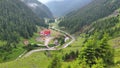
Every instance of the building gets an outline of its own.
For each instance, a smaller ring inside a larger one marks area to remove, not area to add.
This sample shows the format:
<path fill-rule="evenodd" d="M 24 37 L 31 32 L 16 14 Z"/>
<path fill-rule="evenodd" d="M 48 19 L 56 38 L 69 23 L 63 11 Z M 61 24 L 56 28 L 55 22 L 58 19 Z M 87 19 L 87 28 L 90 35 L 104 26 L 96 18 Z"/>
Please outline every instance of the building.
<path fill-rule="evenodd" d="M 27 45 L 29 44 L 29 41 L 28 40 L 24 40 L 24 44 Z"/>
<path fill-rule="evenodd" d="M 70 38 L 69 37 L 65 37 L 64 41 L 66 42 L 70 40 Z"/>
<path fill-rule="evenodd" d="M 50 36 L 51 32 L 49 29 L 44 29 L 46 30 L 41 31 L 39 34 L 43 36 Z"/>

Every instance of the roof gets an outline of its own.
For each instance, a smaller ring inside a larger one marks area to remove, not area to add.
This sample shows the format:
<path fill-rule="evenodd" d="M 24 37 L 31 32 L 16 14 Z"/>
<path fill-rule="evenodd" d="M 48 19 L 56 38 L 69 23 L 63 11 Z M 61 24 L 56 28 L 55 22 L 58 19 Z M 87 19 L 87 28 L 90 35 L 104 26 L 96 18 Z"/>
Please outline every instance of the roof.
<path fill-rule="evenodd" d="M 42 31 L 39 33 L 42 35 L 48 35 L 52 32 L 48 29 L 46 29 Z"/>

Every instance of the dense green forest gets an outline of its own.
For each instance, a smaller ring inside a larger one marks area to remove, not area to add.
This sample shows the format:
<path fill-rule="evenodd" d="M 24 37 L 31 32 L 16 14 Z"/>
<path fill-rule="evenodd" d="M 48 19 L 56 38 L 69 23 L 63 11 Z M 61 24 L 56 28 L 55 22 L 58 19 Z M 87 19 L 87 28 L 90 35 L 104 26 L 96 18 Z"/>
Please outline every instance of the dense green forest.
<path fill-rule="evenodd" d="M 63 21 L 60 22 L 59 26 L 64 27 L 66 27 L 64 28 L 70 32 L 70 33 L 79 32 L 79 33 L 83 31 L 82 30 L 86 27 L 85 26 L 91 25 L 90 24 L 100 18 L 101 18 L 105 17 L 111 14 L 117 9 L 120 7 L 120 1 L 118 0 L 92 0 L 94 1 L 89 4 L 85 6 L 79 10 L 71 12 L 72 13 L 67 14 L 63 20 Z"/>
<path fill-rule="evenodd" d="M 64 48 L 59 50 L 59 45 L 57 48 L 56 46 L 56 51 L 47 51 L 42 50 L 41 52 L 37 52 L 30 55 L 26 57 L 22 57 L 14 61 L 3 63 L 0 64 L 0 68 L 15 68 L 13 67 L 20 68 L 120 68 L 120 1 L 118 0 L 93 0 L 93 2 L 92 2 L 86 6 L 85 6 L 79 10 L 69 13 L 64 19 L 60 20 L 59 27 L 57 26 L 58 22 L 56 23 L 52 23 L 54 26 L 53 27 L 64 29 L 68 31 L 74 35 L 73 38 L 75 38 L 74 42 L 70 44 L 67 48 Z M 21 37 L 23 39 L 29 39 L 34 36 L 34 33 L 37 32 L 37 26 L 49 27 L 45 24 L 43 19 L 39 19 L 32 11 L 32 10 L 28 8 L 25 4 L 18 0 L 0 0 L 0 28 L 0 62 L 3 62 L 15 59 L 21 54 L 20 51 L 24 51 L 25 49 L 29 51 L 33 49 L 34 46 L 38 47 L 35 43 L 35 46 L 34 43 L 27 46 L 22 46 L 19 42 L 21 41 Z M 57 43 L 60 43 L 60 47 L 65 47 L 61 45 L 67 45 L 67 44 L 64 40 L 64 35 L 60 35 L 55 38 L 60 42 Z M 59 33 L 53 32 L 56 36 Z M 70 43 L 72 39 L 70 37 Z M 17 53 L 18 55 L 15 54 Z"/>
<path fill-rule="evenodd" d="M 89 67 L 92 68 L 98 68 L 96 67 L 104 68 L 109 66 L 110 65 L 114 65 L 114 56 L 115 58 L 114 54 L 115 56 L 114 52 L 114 48 L 108 44 L 108 40 L 115 38 L 120 36 L 120 31 L 119 33 L 120 27 L 119 28 L 120 22 L 120 17 L 119 15 L 117 16 L 112 16 L 103 18 L 96 21 L 91 24 L 90 28 L 87 29 L 89 30 L 85 33 L 87 34 L 86 36 L 86 40 L 85 40 L 81 50 L 80 51 L 79 57 L 80 59 L 80 63 L 84 65 L 81 66 L 85 66 L 86 64 L 86 68 L 88 67 L 89 68 Z"/>
<path fill-rule="evenodd" d="M 110 33 L 108 34 L 112 37 L 116 37 L 120 36 L 120 32 L 118 31 L 120 31 L 119 20 L 119 16 L 115 17 L 110 17 L 98 20 L 99 21 L 96 21 L 92 24 L 91 25 L 87 30 L 85 30 L 87 34 L 91 35 L 95 33 L 93 32 L 101 32 L 99 34 L 101 35 L 105 33 L 103 32 Z"/>
<path fill-rule="evenodd" d="M 62 68 L 62 67 L 64 68 L 65 65 L 61 63 L 68 62 L 69 62 L 67 68 L 96 68 L 120 68 L 113 65 L 116 65 L 115 60 L 116 55 L 115 57 L 115 55 L 117 51 L 115 51 L 119 49 L 119 48 L 115 50 L 115 48 L 109 44 L 108 43 L 109 40 L 120 36 L 120 16 L 118 15 L 116 16 L 109 16 L 98 20 L 94 22 L 92 22 L 92 23 L 86 31 L 85 29 L 85 36 L 82 35 L 83 33 L 81 35 L 81 37 L 84 37 L 85 39 L 81 47 L 81 49 L 77 50 L 71 50 L 70 53 L 63 54 L 62 57 L 58 56 L 54 58 L 49 67 L 50 68 L 54 68 L 55 65 L 55 68 Z M 81 44 L 73 44 L 75 45 L 79 45 L 79 48 Z M 119 60 L 117 63 L 119 67 Z M 119 45 L 120 44 L 116 45 L 119 46 Z M 119 10 L 118 12 L 120 12 Z M 118 58 L 117 59 L 118 61 Z"/>
<path fill-rule="evenodd" d="M 34 32 L 38 31 L 37 30 L 37 29 L 36 25 L 43 26 L 43 27 L 47 27 L 47 26 L 44 22 L 44 20 L 38 18 L 26 5 L 19 0 L 0 0 L 0 39 L 1 43 L 3 43 L 3 42 L 5 43 L 0 45 L 0 62 L 4 61 L 5 60 L 10 59 L 9 56 L 9 54 L 12 54 L 13 49 L 16 49 L 17 47 L 16 45 L 19 43 L 20 39 L 20 37 L 22 37 L 26 39 L 27 39 L 33 36 Z"/>
<path fill-rule="evenodd" d="M 64 54 L 64 53 L 61 54 L 63 55 L 56 54 L 51 62 L 48 67 L 49 68 L 106 68 L 110 65 L 114 65 L 114 49 L 107 43 L 109 35 L 106 33 L 105 32 L 103 36 L 102 34 L 102 39 L 95 38 L 98 37 L 97 34 L 92 35 L 91 37 L 87 38 L 87 41 L 84 41 L 84 42 L 81 49 L 77 50 L 72 50 L 68 53 Z M 58 52 L 62 52 L 63 51 L 60 51 Z M 81 45 L 80 43 L 79 46 Z"/>

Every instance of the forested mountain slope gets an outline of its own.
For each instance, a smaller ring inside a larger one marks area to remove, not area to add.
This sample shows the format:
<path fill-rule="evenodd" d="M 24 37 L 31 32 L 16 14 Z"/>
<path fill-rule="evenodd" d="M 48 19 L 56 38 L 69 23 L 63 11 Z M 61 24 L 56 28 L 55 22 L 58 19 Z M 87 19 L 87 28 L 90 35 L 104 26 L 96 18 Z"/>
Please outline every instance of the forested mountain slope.
<path fill-rule="evenodd" d="M 20 0 L 22 1 L 29 7 L 30 7 L 35 14 L 41 18 L 53 18 L 53 16 L 51 12 L 48 7 L 41 3 L 37 0 Z"/>
<path fill-rule="evenodd" d="M 70 31 L 70 33 L 78 32 L 82 32 L 82 31 L 86 24 L 86 26 L 87 26 L 92 23 L 92 22 L 98 20 L 96 19 L 102 18 L 109 15 L 114 12 L 114 11 L 120 7 L 120 1 L 118 0 L 95 0 L 86 6 L 77 11 L 69 13 L 63 20 L 59 25 L 60 26 L 66 27 L 65 28 L 65 29 Z"/>
<path fill-rule="evenodd" d="M 119 65 L 118 65 L 120 61 L 119 57 L 120 53 L 119 55 L 120 48 L 117 47 L 114 52 L 113 46 L 112 48 L 113 45 L 110 46 L 107 42 L 108 40 L 113 39 L 114 36 L 118 36 L 120 35 L 119 31 L 120 27 L 120 17 L 119 15 L 117 16 L 106 17 L 98 20 L 92 24 L 88 31 L 88 33 L 84 34 L 80 34 L 79 38 L 78 36 L 75 42 L 68 47 L 59 51 L 49 51 L 49 54 L 53 57 L 48 56 L 47 51 L 39 52 L 35 53 L 28 57 L 23 58 L 16 61 L 9 62 L 2 64 L 0 64 L 0 67 L 5 67 L 14 68 L 12 67 L 16 66 L 16 68 L 21 68 L 23 67 L 28 68 L 32 67 L 45 68 L 119 68 Z M 94 28 L 96 29 L 92 30 L 90 30 Z M 24 66 L 19 66 L 21 65 L 26 65 Z M 117 43 L 113 42 L 114 43 L 116 44 Z M 116 59 L 117 61 L 117 62 L 115 61 Z M 111 32 L 108 31 L 110 30 Z M 117 46 L 119 46 L 118 44 Z M 89 32 L 90 31 L 92 32 Z M 44 64 L 45 63 L 47 64 Z"/>
<path fill-rule="evenodd" d="M 71 15 L 67 15 L 71 17 L 70 19 L 66 17 L 65 20 L 65 25 L 64 25 L 68 30 L 69 28 L 70 32 L 74 31 L 77 32 L 81 29 L 82 33 L 78 36 L 76 36 L 76 39 L 74 43 L 73 43 L 68 47 L 61 50 L 55 51 L 44 51 L 35 53 L 27 57 L 25 57 L 18 59 L 19 60 L 3 63 L 1 63 L 0 66 L 2 68 L 15 68 L 13 67 L 20 68 L 29 68 L 33 67 L 38 68 L 119 68 L 120 64 L 120 57 L 119 51 L 120 53 L 120 47 L 119 42 L 120 38 L 118 38 L 113 41 L 113 38 L 119 37 L 120 35 L 120 9 L 116 9 L 119 8 L 119 0 L 95 0 L 93 1 L 97 3 L 96 6 L 98 6 L 98 3 L 96 2 L 99 2 L 99 11 L 94 9 L 94 13 L 92 10 L 93 9 L 92 7 L 90 13 L 94 14 L 90 18 L 85 18 L 85 19 L 80 16 L 82 15 L 77 14 L 73 12 L 72 14 L 78 15 L 78 17 L 72 17 Z M 0 30 L 2 34 L 3 32 L 5 33 L 0 35 L 1 40 L 0 41 L 7 41 L 7 44 L 0 46 L 0 62 L 6 61 L 12 57 L 11 55 L 16 56 L 12 54 L 17 50 L 14 49 L 22 49 L 17 46 L 13 45 L 15 44 L 19 41 L 19 37 L 28 38 L 32 36 L 31 34 L 36 31 L 36 29 L 35 25 L 42 25 L 47 26 L 43 23 L 39 24 L 39 20 L 41 23 L 42 21 L 38 19 L 36 20 L 37 17 L 33 15 L 29 8 L 28 8 L 22 3 L 18 0 L 10 0 L 12 1 L 6 0 L 1 0 L 0 2 L 0 6 L 1 4 L 5 4 L 5 8 L 9 6 L 9 8 L 7 8 L 7 10 L 4 9 L 0 10 L 4 15 L 0 14 L 0 24 L 2 28 Z M 103 7 L 100 8 L 100 4 L 102 6 L 104 5 L 103 2 L 107 5 L 105 6 L 109 5 L 109 12 L 108 9 Z M 106 13 L 106 12 L 110 14 L 103 14 L 105 16 L 102 16 L 98 15 L 99 12 L 102 15 L 102 13 Z M 6 40 L 2 39 L 2 35 L 6 35 L 4 37 L 8 39 Z M 104 12 L 100 12 L 100 9 L 102 9 L 104 8 Z M 80 27 L 81 24 L 81 28 L 79 30 L 74 30 Z M 109 39 L 113 44 L 114 42 L 114 45 L 109 42 L 108 43 Z M 90 15 L 87 13 L 82 16 L 88 16 L 86 14 Z M 17 42 L 13 39 L 18 39 L 18 41 Z M 87 11 L 88 7 L 88 5 L 84 10 L 86 9 Z M 113 10 L 111 7 L 111 6 L 115 8 Z M 20 10 L 23 9 L 20 13 L 19 9 Z M 67 28 L 67 26 L 72 26 L 70 27 Z M 84 22 L 81 22 L 82 20 L 83 19 Z M 12 10 L 13 8 L 14 6 L 14 10 Z M 115 4 L 114 5 L 114 6 L 111 5 Z M 2 10 L 3 10 L 5 11 L 3 12 Z M 60 25 L 62 23 L 61 21 Z M 22 34 L 20 33 L 23 32 Z M 11 6 L 12 4 L 12 8 Z M 13 13 L 14 11 L 14 15 Z M 5 25 L 4 23 L 5 21 Z M 117 42 L 117 46 L 116 44 Z"/>
<path fill-rule="evenodd" d="M 97 20 L 91 24 L 89 25 L 91 26 L 87 27 L 86 33 L 87 35 L 81 50 L 80 57 L 79 56 L 82 66 L 85 66 L 87 67 L 85 68 L 98 68 L 96 67 L 101 68 L 99 67 L 104 68 L 119 68 L 119 65 L 118 65 L 120 61 L 119 58 L 120 53 L 119 55 L 120 48 L 119 41 L 120 39 L 119 39 L 115 41 L 112 40 L 120 37 L 120 9 L 117 10 L 117 16 L 115 13 L 115 15 L 113 14 L 104 18 L 102 18 L 98 20 Z M 84 62 L 82 61 L 85 61 L 85 63 L 88 63 L 84 65 Z M 110 42 L 108 41 L 111 40 Z M 87 66 L 88 65 L 88 67 Z"/>
<path fill-rule="evenodd" d="M 38 31 L 37 30 L 36 24 L 37 25 L 42 26 L 46 26 L 44 27 L 48 26 L 44 23 L 44 20 L 37 18 L 39 17 L 35 15 L 24 3 L 19 0 L 0 0 L 0 62 L 10 59 L 11 57 L 8 56 L 13 54 L 12 53 L 13 49 L 17 49 L 17 45 L 20 40 L 20 37 L 27 39 L 33 36 L 34 32 Z M 16 52 L 15 50 L 14 52 Z"/>
<path fill-rule="evenodd" d="M 120 29 L 120 15 L 119 17 L 120 13 L 120 10 L 118 10 L 116 14 L 119 14 L 117 15 L 111 15 L 107 17 L 100 19 L 92 23 L 89 27 L 84 30 L 84 32 L 85 32 L 90 35 L 95 34 L 93 33 L 99 32 L 100 36 L 101 35 L 105 33 L 109 33 L 109 37 L 110 36 L 114 38 L 115 37 L 119 37 L 120 35 L 120 31 L 119 33 Z"/>

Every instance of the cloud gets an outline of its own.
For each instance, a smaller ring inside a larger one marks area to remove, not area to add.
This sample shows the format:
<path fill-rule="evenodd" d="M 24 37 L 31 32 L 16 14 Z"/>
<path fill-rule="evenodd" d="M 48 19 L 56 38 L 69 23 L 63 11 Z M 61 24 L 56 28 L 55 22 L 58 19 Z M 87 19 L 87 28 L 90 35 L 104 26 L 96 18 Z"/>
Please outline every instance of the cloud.
<path fill-rule="evenodd" d="M 56 1 L 65 1 L 63 0 L 37 0 L 45 4 L 49 2 Z"/>
<path fill-rule="evenodd" d="M 36 9 L 37 5 L 38 7 L 39 5 L 35 3 L 28 3 L 28 7 L 29 6 L 33 8 Z"/>

